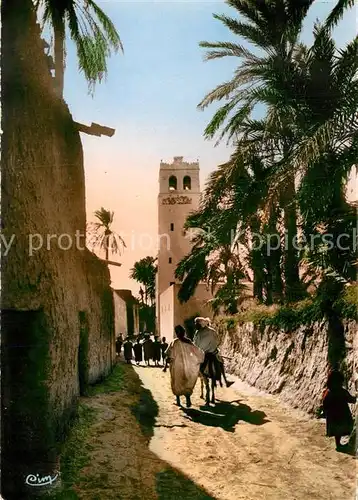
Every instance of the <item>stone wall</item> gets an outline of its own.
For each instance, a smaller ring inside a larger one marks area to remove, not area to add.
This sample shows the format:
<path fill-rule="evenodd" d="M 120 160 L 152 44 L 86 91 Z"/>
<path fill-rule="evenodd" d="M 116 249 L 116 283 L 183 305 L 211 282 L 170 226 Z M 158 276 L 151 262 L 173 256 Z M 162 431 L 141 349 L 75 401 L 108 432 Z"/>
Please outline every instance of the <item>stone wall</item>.
<path fill-rule="evenodd" d="M 241 324 L 232 329 L 228 329 L 223 323 L 219 324 L 218 329 L 221 340 L 221 353 L 226 356 L 225 363 L 227 370 L 253 386 L 270 393 L 278 395 L 282 400 L 309 413 L 314 413 L 320 405 L 328 370 L 328 353 L 327 324 L 323 322 L 307 326 L 303 326 L 294 331 L 286 332 L 269 327 L 261 328 L 250 323 Z M 353 321 L 345 322 L 346 356 L 343 367 L 348 383 L 348 388 L 355 394 L 356 390 L 355 386 L 356 374 L 354 370 L 354 360 L 358 359 L 357 323 Z"/>
<path fill-rule="evenodd" d="M 81 140 L 65 103 L 54 95 L 52 79 L 46 63 L 31 0 L 4 0 L 2 7 L 2 95 L 3 99 L 2 174 L 2 233 L 7 242 L 13 241 L 10 247 L 2 256 L 2 386 L 2 493 L 5 498 L 28 498 L 38 489 L 26 487 L 25 479 L 28 474 L 53 475 L 57 467 L 58 444 L 64 437 L 75 411 L 78 397 L 88 383 L 92 383 L 108 374 L 115 359 L 113 303 L 108 267 L 84 247 L 86 221 L 85 204 L 85 183 Z"/>

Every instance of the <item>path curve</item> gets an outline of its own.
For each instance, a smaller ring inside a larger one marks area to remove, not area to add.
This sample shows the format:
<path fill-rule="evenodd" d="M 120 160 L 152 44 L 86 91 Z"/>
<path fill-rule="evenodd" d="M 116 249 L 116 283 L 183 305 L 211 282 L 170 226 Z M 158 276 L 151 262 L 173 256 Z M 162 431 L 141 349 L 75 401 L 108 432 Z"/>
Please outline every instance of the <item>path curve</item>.
<path fill-rule="evenodd" d="M 273 396 L 263 395 L 237 380 L 232 388 L 219 389 L 217 395 L 219 402 L 210 411 L 202 408 L 203 402 L 200 398 L 200 384 L 198 383 L 193 396 L 193 407 L 189 410 L 176 407 L 170 388 L 170 375 L 157 368 L 135 367 L 136 372 L 159 406 L 159 412 L 149 449 L 157 456 L 185 474 L 194 482 L 205 489 L 215 500 L 330 500 L 355 499 L 355 457 L 335 452 L 334 441 L 325 437 L 324 423 L 313 419 L 283 405 Z"/>

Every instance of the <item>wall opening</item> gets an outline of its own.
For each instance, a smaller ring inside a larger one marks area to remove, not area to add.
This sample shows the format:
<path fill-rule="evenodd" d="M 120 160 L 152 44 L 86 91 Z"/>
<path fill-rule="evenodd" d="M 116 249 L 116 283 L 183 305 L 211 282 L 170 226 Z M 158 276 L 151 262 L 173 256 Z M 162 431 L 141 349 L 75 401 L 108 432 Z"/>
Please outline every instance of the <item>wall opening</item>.
<path fill-rule="evenodd" d="M 7 498 L 11 498 L 14 493 L 23 493 L 22 497 L 27 498 L 29 494 L 24 479 L 29 474 L 40 473 L 40 475 L 52 473 L 56 466 L 56 423 L 53 410 L 50 406 L 49 390 L 46 384 L 50 374 L 51 362 L 49 351 L 51 329 L 47 326 L 44 311 L 42 309 L 29 311 L 5 310 L 1 312 L 1 330 L 2 338 L 1 357 L 2 395 L 1 399 L 2 411 L 1 434 L 2 444 L 1 462 L 2 470 L 2 494 Z"/>
<path fill-rule="evenodd" d="M 177 190 L 177 180 L 176 176 L 173 175 L 169 177 L 169 190 L 172 191 Z"/>
<path fill-rule="evenodd" d="M 172 262 L 172 257 L 169 257 L 169 264 L 173 263 Z"/>
<path fill-rule="evenodd" d="M 174 223 L 171 223 L 170 226 L 170 231 L 174 231 Z"/>
<path fill-rule="evenodd" d="M 189 176 L 184 176 L 183 181 L 183 189 L 186 190 L 191 190 L 191 177 Z"/>
<path fill-rule="evenodd" d="M 78 359 L 78 369 L 79 391 L 81 396 L 85 395 L 86 389 L 88 385 L 89 376 L 88 347 L 88 337 L 89 332 L 87 315 L 85 311 L 80 311 L 79 314 L 80 332 L 79 336 Z"/>

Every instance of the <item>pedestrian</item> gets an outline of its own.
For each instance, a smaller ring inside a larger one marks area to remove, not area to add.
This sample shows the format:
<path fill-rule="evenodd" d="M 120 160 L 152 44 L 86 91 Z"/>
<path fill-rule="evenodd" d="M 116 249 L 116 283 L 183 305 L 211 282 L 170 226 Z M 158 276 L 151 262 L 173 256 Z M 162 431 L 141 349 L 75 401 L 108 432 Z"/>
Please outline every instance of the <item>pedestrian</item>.
<path fill-rule="evenodd" d="M 140 340 L 140 338 L 138 335 L 137 340 L 133 347 L 134 355 L 136 364 L 138 365 L 142 362 L 143 358 L 143 347 Z"/>
<path fill-rule="evenodd" d="M 133 345 L 130 338 L 131 337 L 127 337 L 123 345 L 124 353 L 124 357 L 127 363 L 127 364 L 131 364 L 131 361 L 133 357 Z"/>
<path fill-rule="evenodd" d="M 205 352 L 205 358 L 200 371 L 214 380 L 216 385 L 217 380 L 222 386 L 221 379 L 222 375 L 228 388 L 235 383 L 232 381 L 227 381 L 223 360 L 219 352 L 219 344 L 216 331 L 210 326 L 211 324 L 210 318 L 197 317 L 195 320 L 196 331 L 194 337 L 193 343 L 198 347 Z"/>
<path fill-rule="evenodd" d="M 153 342 L 150 337 L 151 336 L 146 336 L 146 337 L 143 343 L 144 361 L 146 362 L 147 366 L 150 366 L 150 361 L 153 357 Z"/>
<path fill-rule="evenodd" d="M 161 343 L 158 337 L 155 337 L 155 339 L 153 345 L 153 359 L 155 366 L 159 366 L 159 365 L 161 358 Z"/>
<path fill-rule="evenodd" d="M 349 436 L 352 432 L 354 423 L 349 406 L 349 402 L 352 404 L 356 402 L 356 397 L 352 396 L 343 386 L 344 382 L 344 376 L 339 370 L 334 370 L 329 374 L 326 386 L 327 388 L 324 395 L 323 402 L 323 409 L 326 420 L 326 433 L 328 437 L 334 437 L 337 451 L 341 450 L 343 446 L 340 439 L 344 436 Z"/>
<path fill-rule="evenodd" d="M 123 338 L 122 333 L 119 333 L 116 340 L 116 355 L 120 356 L 122 346 L 123 344 Z"/>
<path fill-rule="evenodd" d="M 181 407 L 180 396 L 185 396 L 186 400 L 186 405 L 189 409 L 191 405 L 191 396 L 199 375 L 200 366 L 203 361 L 205 356 L 203 351 L 195 346 L 190 339 L 187 338 L 185 330 L 181 325 L 177 325 L 175 328 L 176 339 L 169 345 L 167 352 L 167 360 L 170 364 L 171 386 L 173 394 L 176 396 L 176 404 Z"/>
<path fill-rule="evenodd" d="M 162 338 L 161 347 L 161 352 L 163 364 L 165 367 L 166 361 L 166 352 L 168 348 L 168 344 L 165 337 Z"/>

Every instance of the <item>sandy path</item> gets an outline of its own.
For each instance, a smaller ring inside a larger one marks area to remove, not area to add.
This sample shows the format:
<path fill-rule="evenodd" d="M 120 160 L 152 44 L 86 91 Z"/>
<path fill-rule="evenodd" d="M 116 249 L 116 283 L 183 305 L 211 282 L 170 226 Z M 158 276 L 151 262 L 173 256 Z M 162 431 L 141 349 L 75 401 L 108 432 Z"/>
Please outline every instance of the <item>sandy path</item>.
<path fill-rule="evenodd" d="M 174 405 L 174 398 L 170 389 L 170 376 L 155 368 L 135 367 L 136 371 L 146 388 L 150 390 L 159 408 L 154 434 L 150 442 L 149 449 L 157 457 L 181 472 L 211 496 L 204 497 L 219 500 L 329 500 L 355 499 L 356 462 L 353 456 L 335 452 L 334 441 L 326 438 L 324 425 L 280 404 L 274 397 L 260 394 L 239 381 L 230 389 L 219 389 L 217 395 L 219 402 L 210 410 L 202 408 L 203 402 L 200 398 L 200 386 L 198 382 L 193 398 L 193 406 L 190 410 L 180 409 Z"/>

